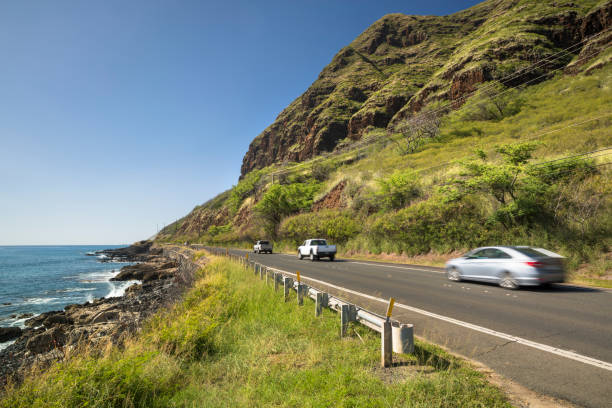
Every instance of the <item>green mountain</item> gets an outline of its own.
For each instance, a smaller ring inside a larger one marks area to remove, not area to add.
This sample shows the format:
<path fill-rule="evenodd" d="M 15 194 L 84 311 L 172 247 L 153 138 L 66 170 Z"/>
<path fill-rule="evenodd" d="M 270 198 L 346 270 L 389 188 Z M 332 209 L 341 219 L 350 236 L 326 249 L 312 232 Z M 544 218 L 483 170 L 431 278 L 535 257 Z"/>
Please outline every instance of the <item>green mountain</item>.
<path fill-rule="evenodd" d="M 305 160 L 361 138 L 374 128 L 392 130 L 403 120 L 434 101 L 456 101 L 456 107 L 482 83 L 500 79 L 556 54 L 562 49 L 578 44 L 571 53 L 541 65 L 536 69 L 521 73 L 504 82 L 504 85 L 517 85 L 533 79 L 532 84 L 547 78 L 544 74 L 568 64 L 583 49 L 591 52 L 592 43 L 584 44 L 579 42 L 610 25 L 610 5 L 598 5 L 598 1 L 525 1 L 491 0 L 450 16 L 411 16 L 399 14 L 387 15 L 375 23 L 336 55 L 306 92 L 291 103 L 268 128 L 253 140 L 243 161 L 242 174 L 277 163 Z"/>
<path fill-rule="evenodd" d="M 407 256 L 444 254 L 486 244 L 526 244 L 543 246 L 565 254 L 576 279 L 608 278 L 612 267 L 612 207 L 610 178 L 612 107 L 612 1 L 531 1 L 491 0 L 450 16 L 410 16 L 394 14 L 383 17 L 337 54 L 303 95 L 294 100 L 251 144 L 243 161 L 241 178 L 236 186 L 193 210 L 190 214 L 159 232 L 157 241 L 194 241 L 225 245 L 249 245 L 252 240 L 264 237 L 275 240 L 277 247 L 293 252 L 295 244 L 311 235 L 333 239 L 345 254 Z"/>

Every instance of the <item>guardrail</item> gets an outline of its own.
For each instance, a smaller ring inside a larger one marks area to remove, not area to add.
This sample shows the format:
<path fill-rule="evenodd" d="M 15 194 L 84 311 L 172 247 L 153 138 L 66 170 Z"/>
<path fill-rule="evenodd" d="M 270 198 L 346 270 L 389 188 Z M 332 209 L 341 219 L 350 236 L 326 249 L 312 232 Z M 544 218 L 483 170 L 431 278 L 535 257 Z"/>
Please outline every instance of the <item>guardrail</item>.
<path fill-rule="evenodd" d="M 346 337 L 349 323 L 354 322 L 359 323 L 381 334 L 381 367 L 388 367 L 392 365 L 392 353 L 410 354 L 414 352 L 414 328 L 412 324 L 403 324 L 390 318 L 393 306 L 393 299 L 390 299 L 386 317 L 367 310 L 336 296 L 330 294 L 320 289 L 302 282 L 299 272 L 293 273 L 261 264 L 248 259 L 248 253 L 244 256 L 231 254 L 228 249 L 210 248 L 212 247 L 197 246 L 219 256 L 224 256 L 239 263 L 246 268 L 252 270 L 254 275 L 258 276 L 268 284 L 273 284 L 275 291 L 283 290 L 284 301 L 288 302 L 291 298 L 290 294 L 294 291 L 297 295 L 297 304 L 303 306 L 305 296 L 315 301 L 315 315 L 320 316 L 324 307 L 340 313 L 340 337 Z"/>

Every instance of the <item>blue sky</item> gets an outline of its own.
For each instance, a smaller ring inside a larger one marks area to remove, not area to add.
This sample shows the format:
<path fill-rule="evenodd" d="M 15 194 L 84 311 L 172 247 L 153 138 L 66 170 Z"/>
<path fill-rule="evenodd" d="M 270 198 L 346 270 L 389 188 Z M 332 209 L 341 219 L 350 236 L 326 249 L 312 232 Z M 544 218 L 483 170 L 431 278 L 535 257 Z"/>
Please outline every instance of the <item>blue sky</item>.
<path fill-rule="evenodd" d="M 372 1 L 360 0 L 258 1 L 61 1 L 10 1 L 0 3 L 0 148 L 0 245 L 27 244 L 103 244 L 128 243 L 154 235 L 157 228 L 178 218 L 237 182 L 242 158 L 251 140 L 270 124 L 285 106 L 307 89 L 336 52 L 386 13 L 445 15 L 464 9 L 479 1 Z"/>

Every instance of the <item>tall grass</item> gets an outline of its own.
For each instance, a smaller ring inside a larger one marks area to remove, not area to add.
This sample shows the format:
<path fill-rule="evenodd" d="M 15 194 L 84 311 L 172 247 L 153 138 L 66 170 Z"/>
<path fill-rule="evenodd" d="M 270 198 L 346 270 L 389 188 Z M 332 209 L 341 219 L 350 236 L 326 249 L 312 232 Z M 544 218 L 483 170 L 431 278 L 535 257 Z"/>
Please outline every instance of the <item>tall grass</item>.
<path fill-rule="evenodd" d="M 351 327 L 352 337 L 339 339 L 339 316 L 326 310 L 320 318 L 314 318 L 312 302 L 300 308 L 294 302 L 284 303 L 281 297 L 243 268 L 227 260 L 213 258 L 184 300 L 171 309 L 155 316 L 139 336 L 121 350 L 113 349 L 104 356 L 83 356 L 58 364 L 46 373 L 26 381 L 22 386 L 9 389 L 0 403 L 0 407 L 52 406 L 63 407 L 136 407 L 181 406 L 225 407 L 232 406 L 322 406 L 358 407 L 407 406 L 450 407 L 505 407 L 510 406 L 501 392 L 465 363 L 428 344 L 417 342 L 415 355 L 402 357 L 403 366 L 383 370 L 379 368 L 379 336 L 360 326 Z"/>

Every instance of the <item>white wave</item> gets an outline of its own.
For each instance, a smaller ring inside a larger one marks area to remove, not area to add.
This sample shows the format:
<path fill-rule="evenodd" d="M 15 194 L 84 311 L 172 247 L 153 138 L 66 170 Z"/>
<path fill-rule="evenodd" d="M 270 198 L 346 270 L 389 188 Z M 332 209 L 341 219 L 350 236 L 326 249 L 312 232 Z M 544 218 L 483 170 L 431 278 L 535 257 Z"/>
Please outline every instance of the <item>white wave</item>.
<path fill-rule="evenodd" d="M 86 297 L 85 303 L 93 303 L 94 298 L 93 294 L 89 293 Z"/>
<path fill-rule="evenodd" d="M 6 342 L 0 343 L 0 351 L 5 349 L 11 345 L 14 344 L 16 340 L 11 340 Z"/>
<path fill-rule="evenodd" d="M 53 291 L 56 293 L 68 293 L 77 292 L 92 291 L 96 290 L 96 288 L 86 287 L 79 287 L 75 288 L 69 288 Z"/>
<path fill-rule="evenodd" d="M 109 293 L 104 298 L 120 297 L 124 295 L 127 288 L 135 284 L 142 283 L 138 280 L 131 280 L 129 281 L 113 282 L 109 282 L 110 289 Z"/>
<path fill-rule="evenodd" d="M 101 254 L 96 257 L 99 259 L 105 259 L 109 257 L 105 254 Z"/>
<path fill-rule="evenodd" d="M 44 304 L 55 303 L 60 298 L 53 297 L 50 297 L 46 298 L 31 298 L 25 299 L 24 304 Z"/>
<path fill-rule="evenodd" d="M 113 269 L 112 270 L 98 271 L 85 274 L 81 274 L 78 278 L 80 282 L 85 283 L 93 283 L 108 282 L 112 277 L 116 276 L 120 271 Z"/>
<path fill-rule="evenodd" d="M 24 318 L 7 318 L 2 321 L 6 323 L 7 323 L 9 328 L 10 327 L 16 327 L 25 328 L 25 321 L 32 318 L 41 315 L 39 314 L 33 314 L 32 316 Z"/>
<path fill-rule="evenodd" d="M 12 322 L 11 326 L 16 326 L 22 328 L 22 329 L 25 328 L 25 321 L 33 317 L 38 316 L 38 314 L 35 315 L 30 317 L 25 318 L 17 319 L 13 322 Z"/>

